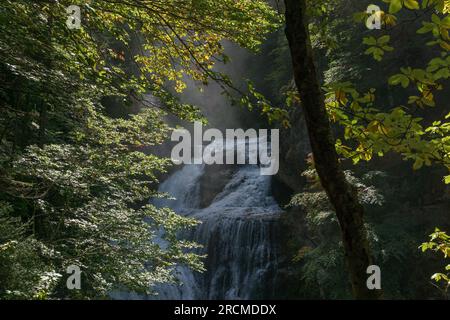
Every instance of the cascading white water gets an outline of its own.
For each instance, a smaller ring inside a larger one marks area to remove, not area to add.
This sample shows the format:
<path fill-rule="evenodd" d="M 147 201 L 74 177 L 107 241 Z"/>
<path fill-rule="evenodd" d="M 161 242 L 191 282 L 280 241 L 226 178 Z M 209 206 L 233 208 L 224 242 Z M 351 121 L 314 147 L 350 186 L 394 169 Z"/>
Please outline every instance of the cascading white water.
<path fill-rule="evenodd" d="M 153 202 L 157 205 L 170 207 L 180 214 L 196 218 L 202 222 L 196 229 L 186 236 L 204 246 L 201 252 L 208 254 L 205 261 L 206 273 L 195 273 L 185 267 L 178 267 L 177 274 L 181 285 L 162 285 L 157 288 L 159 299 L 256 299 L 270 297 L 275 286 L 278 256 L 277 225 L 281 210 L 270 194 L 270 177 L 261 175 L 258 165 L 244 165 L 237 167 L 228 182 L 222 182 L 225 186 L 208 207 L 200 208 L 201 196 L 200 179 L 209 172 L 204 165 L 185 165 L 182 169 L 176 172 L 160 185 L 159 191 L 168 193 L 177 200 L 160 199 Z M 249 144 L 258 142 L 250 140 Z M 221 170 L 219 165 L 217 170 Z"/>

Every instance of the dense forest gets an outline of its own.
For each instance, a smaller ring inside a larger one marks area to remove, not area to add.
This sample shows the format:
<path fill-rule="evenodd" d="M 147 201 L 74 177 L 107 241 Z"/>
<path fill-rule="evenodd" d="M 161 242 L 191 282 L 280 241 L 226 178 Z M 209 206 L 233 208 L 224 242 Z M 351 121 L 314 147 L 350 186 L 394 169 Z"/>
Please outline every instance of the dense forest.
<path fill-rule="evenodd" d="M 1 0 L 0 11 L 0 299 L 154 299 L 159 297 L 174 299 L 448 299 L 450 284 L 450 96 L 448 85 L 450 74 L 450 0 L 122 0 Z M 279 171 L 271 177 L 262 176 L 249 165 L 175 165 L 171 159 L 172 135 L 183 126 L 192 131 L 194 121 L 210 128 L 279 129 Z M 381 287 L 369 288 L 369 268 L 381 269 Z"/>

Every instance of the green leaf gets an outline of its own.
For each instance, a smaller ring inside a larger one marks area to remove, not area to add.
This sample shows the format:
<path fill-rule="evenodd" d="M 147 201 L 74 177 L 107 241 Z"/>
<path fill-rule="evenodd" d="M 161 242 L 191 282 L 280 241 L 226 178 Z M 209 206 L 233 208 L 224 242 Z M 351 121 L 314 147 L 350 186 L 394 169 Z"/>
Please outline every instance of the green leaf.
<path fill-rule="evenodd" d="M 389 8 L 389 13 L 394 14 L 401 10 L 402 8 L 402 1 L 400 0 L 391 0 Z"/>
<path fill-rule="evenodd" d="M 353 15 L 353 18 L 355 22 L 360 22 L 364 21 L 367 17 L 367 13 L 365 11 L 363 12 L 358 12 Z"/>
<path fill-rule="evenodd" d="M 441 21 L 441 25 L 447 28 L 450 28 L 450 15 L 448 15 L 443 19 Z"/>
<path fill-rule="evenodd" d="M 436 14 L 432 14 L 432 22 L 438 25 L 442 24 L 441 23 L 441 20 L 440 19 Z"/>
<path fill-rule="evenodd" d="M 377 40 L 377 42 L 380 46 L 381 45 L 387 44 L 390 40 L 390 35 L 385 35 L 381 37 Z"/>
<path fill-rule="evenodd" d="M 417 31 L 418 34 L 424 34 L 429 32 L 433 30 L 435 26 L 433 23 L 426 22 L 422 22 L 423 26 L 419 29 Z"/>
<path fill-rule="evenodd" d="M 397 74 L 395 75 L 390 77 L 388 81 L 390 85 L 396 85 L 401 84 L 403 88 L 405 88 L 409 86 L 410 80 L 406 75 L 401 74 Z"/>
<path fill-rule="evenodd" d="M 444 79 L 448 79 L 450 76 L 450 72 L 449 68 L 443 68 L 436 72 L 433 77 L 435 79 L 433 80 L 438 80 L 444 78 Z"/>
<path fill-rule="evenodd" d="M 376 38 L 375 38 L 371 36 L 372 37 L 364 37 L 363 40 L 363 44 L 365 44 L 371 46 L 376 45 L 377 43 L 377 42 Z"/>
<path fill-rule="evenodd" d="M 413 166 L 413 170 L 418 170 L 423 167 L 424 161 L 423 159 L 419 158 L 417 158 Z"/>
<path fill-rule="evenodd" d="M 420 9 L 420 7 L 418 1 L 414 0 L 404 0 L 404 5 L 409 9 L 416 10 Z"/>

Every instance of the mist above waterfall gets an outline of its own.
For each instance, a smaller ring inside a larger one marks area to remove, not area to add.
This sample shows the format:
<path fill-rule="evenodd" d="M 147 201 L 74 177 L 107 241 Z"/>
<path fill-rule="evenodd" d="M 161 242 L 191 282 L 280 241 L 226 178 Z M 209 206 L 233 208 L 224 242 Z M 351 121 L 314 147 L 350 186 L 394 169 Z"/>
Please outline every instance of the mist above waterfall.
<path fill-rule="evenodd" d="M 187 87 L 180 95 L 180 99 L 185 103 L 189 103 L 198 106 L 204 115 L 208 120 L 208 125 L 221 130 L 228 128 L 246 128 L 252 126 L 260 116 L 259 114 L 254 114 L 240 106 L 231 106 L 229 98 L 222 94 L 223 90 L 218 84 L 211 80 L 207 85 L 200 85 L 191 80 L 186 79 Z M 224 42 L 223 45 L 226 53 L 230 60 L 227 64 L 219 63 L 215 65 L 214 70 L 227 74 L 236 86 L 244 90 L 245 83 L 244 79 L 248 78 L 248 69 L 246 65 L 253 54 L 248 51 L 228 42 Z"/>

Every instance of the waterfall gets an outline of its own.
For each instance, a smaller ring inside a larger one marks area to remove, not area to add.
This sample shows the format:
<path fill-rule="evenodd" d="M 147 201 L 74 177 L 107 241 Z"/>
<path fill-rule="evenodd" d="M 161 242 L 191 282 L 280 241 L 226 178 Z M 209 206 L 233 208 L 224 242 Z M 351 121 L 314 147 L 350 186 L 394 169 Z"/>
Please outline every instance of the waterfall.
<path fill-rule="evenodd" d="M 202 180 L 209 174 L 222 170 L 230 170 L 225 166 L 217 166 L 212 170 L 203 165 L 185 165 L 182 169 L 176 172 L 160 185 L 159 191 L 169 194 L 177 200 L 159 199 L 152 202 L 156 205 L 170 207 L 180 214 L 194 218 L 202 222 L 198 227 L 183 236 L 195 241 L 203 246 L 200 252 L 208 255 L 205 261 L 206 272 L 202 273 L 194 272 L 185 267 L 180 267 L 175 271 L 181 284 L 173 285 L 159 285 L 156 289 L 158 293 L 157 299 L 262 299 L 272 297 L 275 285 L 279 252 L 277 245 L 278 225 L 281 210 L 270 193 L 271 177 L 261 175 L 258 165 L 243 165 L 234 167 L 230 175 L 218 175 L 223 181 L 214 180 L 214 184 L 219 184 L 224 186 L 215 196 L 210 204 L 202 209 L 200 205 L 204 190 L 201 189 Z M 249 141 L 245 143 L 257 143 L 257 141 Z"/>

